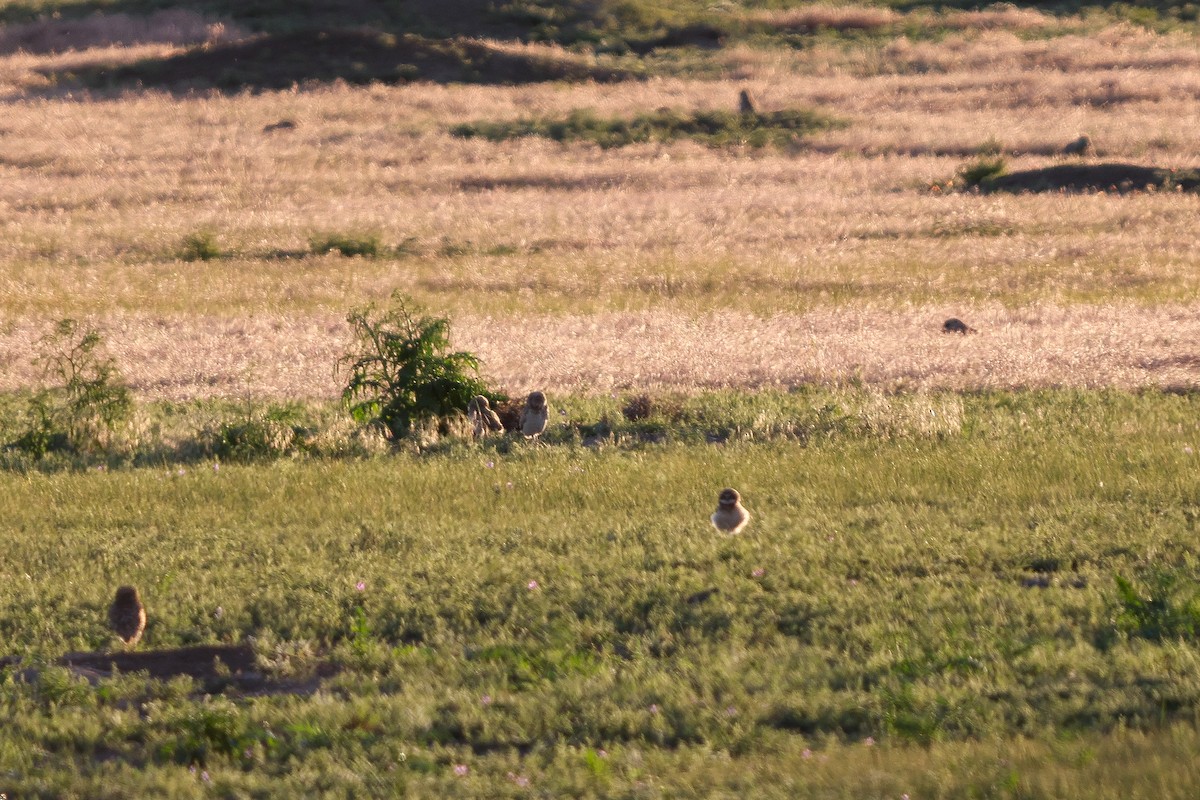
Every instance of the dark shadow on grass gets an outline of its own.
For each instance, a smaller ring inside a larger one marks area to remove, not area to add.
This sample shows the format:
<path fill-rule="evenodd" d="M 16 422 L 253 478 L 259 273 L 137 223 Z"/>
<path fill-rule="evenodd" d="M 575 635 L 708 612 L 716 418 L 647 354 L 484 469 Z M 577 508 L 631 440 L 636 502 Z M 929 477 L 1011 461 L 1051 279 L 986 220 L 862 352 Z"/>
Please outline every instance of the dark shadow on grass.
<path fill-rule="evenodd" d="M 1168 190 L 1193 191 L 1200 189 L 1200 169 L 1168 169 L 1121 163 L 1100 163 L 1096 164 L 1066 164 L 1005 174 L 979 182 L 979 188 L 985 192 L 1034 193 L 1057 192 L 1123 192 L 1151 190 Z"/>
<path fill-rule="evenodd" d="M 296 84 L 342 80 L 352 84 L 409 82 L 414 80 L 512 85 L 548 81 L 618 81 L 638 77 L 630 70 L 594 65 L 568 53 L 555 54 L 510 50 L 493 43 L 464 38 L 437 40 L 408 34 L 399 36 L 368 29 L 333 29 L 329 30 L 304 30 L 279 34 L 261 34 L 238 42 L 202 46 L 165 59 L 153 59 L 117 67 L 102 63 L 76 70 L 72 75 L 91 88 L 114 90 L 130 87 L 160 88 L 175 92 L 214 90 L 227 91 L 284 89 Z"/>
<path fill-rule="evenodd" d="M 90 652 L 68 653 L 54 662 L 92 683 L 121 674 L 145 673 L 149 678 L 164 681 L 183 676 L 193 678 L 205 693 L 214 693 L 231 690 L 257 695 L 280 694 L 310 694 L 318 689 L 321 680 L 337 673 L 337 666 L 326 662 L 315 663 L 307 676 L 284 681 L 271 678 L 258 667 L 254 651 L 249 645 L 199 645 L 177 648 L 105 653 Z M 29 668 L 18 673 L 28 684 L 35 682 L 40 674 L 36 668 Z M 0 667 L 18 667 L 18 660 L 14 658 L 0 659 Z"/>

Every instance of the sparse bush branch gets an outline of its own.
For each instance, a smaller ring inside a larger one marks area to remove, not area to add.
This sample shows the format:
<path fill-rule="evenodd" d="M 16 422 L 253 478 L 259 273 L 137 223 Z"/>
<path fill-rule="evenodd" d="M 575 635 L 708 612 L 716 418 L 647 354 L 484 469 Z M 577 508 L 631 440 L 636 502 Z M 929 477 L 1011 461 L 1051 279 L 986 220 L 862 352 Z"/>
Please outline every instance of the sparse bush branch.
<path fill-rule="evenodd" d="M 120 372 L 111 358 L 101 358 L 96 349 L 103 343 L 100 334 L 94 329 L 85 330 L 79 337 L 79 324 L 74 319 L 62 319 L 39 342 L 40 354 L 35 361 L 42 366 L 44 380 L 53 384 L 36 392 L 29 400 L 26 415 L 30 422 L 24 433 L 10 445 L 40 458 L 52 450 L 101 451 L 107 449 L 118 427 L 129 420 L 133 410 L 133 399 L 129 390 L 122 382 Z"/>
<path fill-rule="evenodd" d="M 379 422 L 395 437 L 406 435 L 415 420 L 429 418 L 443 420 L 456 412 L 465 412 L 472 397 L 480 394 L 499 400 L 502 396 L 488 391 L 482 381 L 468 373 L 478 373 L 479 360 L 470 352 L 446 352 L 450 346 L 450 321 L 446 318 L 418 315 L 412 310 L 413 301 L 397 291 L 392 296 L 392 304 L 382 311 L 371 305 L 351 311 L 347 318 L 359 343 L 359 350 L 343 357 L 337 366 L 350 372 L 342 397 L 355 420 L 361 423 Z"/>

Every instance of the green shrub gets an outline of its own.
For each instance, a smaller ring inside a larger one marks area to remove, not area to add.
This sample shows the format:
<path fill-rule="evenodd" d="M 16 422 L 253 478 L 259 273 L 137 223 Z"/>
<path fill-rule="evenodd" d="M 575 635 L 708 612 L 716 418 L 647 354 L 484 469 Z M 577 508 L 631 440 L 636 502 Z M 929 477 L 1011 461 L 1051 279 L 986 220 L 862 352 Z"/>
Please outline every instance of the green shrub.
<path fill-rule="evenodd" d="M 1115 576 L 1118 592 L 1116 621 L 1118 628 L 1131 635 L 1155 641 L 1184 637 L 1193 637 L 1200 633 L 1200 588 L 1194 582 L 1181 579 L 1179 574 L 1164 570 L 1155 570 L 1144 576 L 1142 589 L 1120 574 Z"/>
<path fill-rule="evenodd" d="M 1002 175 L 1007 171 L 1006 160 L 1002 157 L 998 156 L 993 158 L 982 157 L 973 163 L 960 169 L 960 174 L 964 182 L 968 187 L 981 185 Z"/>
<path fill-rule="evenodd" d="M 478 371 L 478 359 L 470 352 L 449 352 L 450 321 L 445 318 L 417 315 L 412 299 L 395 291 L 390 307 L 380 310 L 372 304 L 352 311 L 347 317 L 358 343 L 358 349 L 342 357 L 338 367 L 348 369 L 349 379 L 342 396 L 353 417 L 361 423 L 380 423 L 395 437 L 405 436 L 417 420 L 437 420 L 441 423 L 457 412 L 464 412 L 473 396 L 482 394 L 495 401 L 504 400 L 504 396 L 489 392 L 481 380 L 467 373 Z"/>
<path fill-rule="evenodd" d="M 221 258 L 224 254 L 217 243 L 215 235 L 210 232 L 196 232 L 187 236 L 183 241 L 179 255 L 183 261 L 208 261 Z"/>
<path fill-rule="evenodd" d="M 265 408 L 248 411 L 239 419 L 223 422 L 210 434 L 207 450 L 224 460 L 246 462 L 261 459 L 273 459 L 293 454 L 302 449 L 306 430 L 301 424 L 301 409 L 292 405 L 270 405 Z"/>
<path fill-rule="evenodd" d="M 359 235 L 330 234 L 310 239 L 310 249 L 314 254 L 322 255 L 335 251 L 346 257 L 360 256 L 367 258 L 375 258 L 383 252 L 383 248 L 380 238 L 375 234 Z"/>
<path fill-rule="evenodd" d="M 73 319 L 63 319 L 57 323 L 53 331 L 40 340 L 41 353 L 37 360 L 42 366 L 46 377 L 53 380 L 54 384 L 35 393 L 28 402 L 26 414 L 28 423 L 24 431 L 10 446 L 40 458 L 52 451 L 101 452 L 109 448 L 119 428 L 130 420 L 134 406 L 131 392 L 121 381 L 121 376 L 112 359 L 102 358 L 98 351 L 102 343 L 101 335 L 93 329 L 80 333 L 79 325 Z"/>
<path fill-rule="evenodd" d="M 671 109 L 662 109 L 632 118 L 601 118 L 589 109 L 574 110 L 565 119 L 525 118 L 510 122 L 479 122 L 456 125 L 449 131 L 452 135 L 463 138 L 481 137 L 496 142 L 520 137 L 539 136 L 561 142 L 588 141 L 607 149 L 648 142 L 669 142 L 688 137 L 711 147 L 746 145 L 753 147 L 784 146 L 807 134 L 841 125 L 839 121 L 815 111 L 793 110 L 746 114 L 722 110 L 714 110 L 685 113 Z"/>

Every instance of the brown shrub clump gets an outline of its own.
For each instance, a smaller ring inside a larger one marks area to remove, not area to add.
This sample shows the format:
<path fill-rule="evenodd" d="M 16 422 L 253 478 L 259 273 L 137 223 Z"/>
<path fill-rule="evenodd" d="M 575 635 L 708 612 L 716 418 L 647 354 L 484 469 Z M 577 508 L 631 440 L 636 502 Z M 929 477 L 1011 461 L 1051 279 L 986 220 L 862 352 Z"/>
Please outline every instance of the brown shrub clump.
<path fill-rule="evenodd" d="M 622 413 L 627 420 L 634 422 L 648 418 L 654 413 L 654 404 L 651 398 L 648 394 L 640 394 L 631 398 L 623 408 Z"/>

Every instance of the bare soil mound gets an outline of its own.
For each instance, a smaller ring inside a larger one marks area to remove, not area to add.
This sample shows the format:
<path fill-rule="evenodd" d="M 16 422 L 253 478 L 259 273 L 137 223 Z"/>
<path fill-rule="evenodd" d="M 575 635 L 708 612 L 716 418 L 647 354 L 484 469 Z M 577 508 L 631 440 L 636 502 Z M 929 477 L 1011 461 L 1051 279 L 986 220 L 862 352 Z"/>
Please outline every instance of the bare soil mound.
<path fill-rule="evenodd" d="M 342 79 L 350 83 L 402 83 L 415 80 L 513 85 L 556 80 L 614 82 L 636 77 L 626 70 L 598 66 L 566 51 L 528 46 L 510 48 L 481 40 L 462 37 L 437 41 L 413 35 L 398 36 L 365 29 L 335 29 L 331 30 L 303 30 L 278 34 L 265 34 L 235 42 L 204 45 L 165 59 L 148 60 L 115 69 L 103 64 L 76 74 L 91 86 L 117 88 L 131 84 L 177 91 L 214 89 L 230 92 L 244 88 L 277 89 L 304 82 Z"/>
<path fill-rule="evenodd" d="M 254 694 L 304 693 L 314 691 L 322 679 L 337 673 L 336 667 L 326 662 L 318 662 L 308 676 L 286 680 L 279 680 L 266 675 L 257 664 L 255 653 L 249 645 L 200 645 L 156 650 L 103 653 L 68 653 L 55 662 L 93 683 L 116 674 L 146 673 L 149 678 L 164 681 L 184 675 L 198 681 L 204 692 L 213 693 L 232 689 Z M 38 676 L 37 670 L 30 668 L 21 673 L 27 682 L 34 682 Z M 18 665 L 16 658 L 0 659 L 0 667 Z"/>
<path fill-rule="evenodd" d="M 1200 188 L 1200 170 L 1194 169 L 1177 170 L 1122 163 L 1101 163 L 1097 164 L 1067 164 L 1010 173 L 986 181 L 980 186 L 987 191 L 1022 192 L 1119 192 L 1172 189 L 1178 188 L 1184 191 L 1195 191 Z"/>

